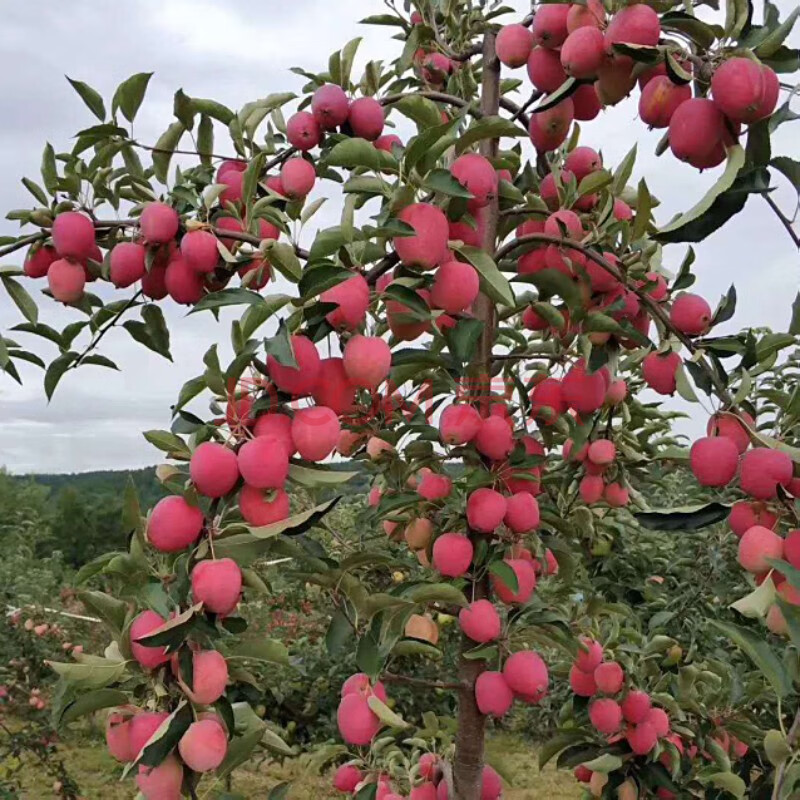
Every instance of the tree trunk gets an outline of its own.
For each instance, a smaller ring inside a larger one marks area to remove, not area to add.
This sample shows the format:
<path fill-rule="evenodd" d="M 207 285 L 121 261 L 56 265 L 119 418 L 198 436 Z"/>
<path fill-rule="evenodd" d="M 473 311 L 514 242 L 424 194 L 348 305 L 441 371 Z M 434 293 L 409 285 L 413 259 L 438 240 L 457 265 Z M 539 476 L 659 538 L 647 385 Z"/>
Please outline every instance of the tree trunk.
<path fill-rule="evenodd" d="M 484 758 L 485 718 L 478 709 L 475 698 L 475 682 L 485 667 L 483 662 L 464 659 L 462 653 L 474 647 L 474 643 L 462 636 L 459 672 L 460 683 L 455 756 L 453 768 L 453 785 L 455 800 L 480 800 L 482 771 Z M 475 303 L 475 316 L 484 323 L 474 367 L 474 376 L 484 413 L 488 411 L 492 372 L 492 351 L 495 338 L 496 317 L 494 303 L 485 294 L 480 294 Z M 488 31 L 483 38 L 483 70 L 481 94 L 481 110 L 484 116 L 497 115 L 499 110 L 499 92 L 500 68 L 495 49 L 495 35 Z M 483 247 L 490 255 L 494 254 L 498 219 L 498 199 L 494 198 L 489 208 Z M 490 159 L 497 154 L 498 140 L 482 140 L 480 147 L 480 153 Z M 484 597 L 488 588 L 483 580 L 472 584 L 472 600 Z"/>

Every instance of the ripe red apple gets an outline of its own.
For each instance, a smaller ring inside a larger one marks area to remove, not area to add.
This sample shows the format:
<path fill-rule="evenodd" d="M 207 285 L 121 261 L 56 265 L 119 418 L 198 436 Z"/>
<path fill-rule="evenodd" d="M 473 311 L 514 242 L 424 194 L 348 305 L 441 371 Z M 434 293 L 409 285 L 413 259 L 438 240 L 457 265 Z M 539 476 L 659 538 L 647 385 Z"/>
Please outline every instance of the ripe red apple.
<path fill-rule="evenodd" d="M 511 68 L 517 68 L 525 64 L 533 46 L 533 38 L 529 29 L 522 24 L 511 24 L 503 26 L 497 35 L 496 42 L 496 49 L 497 55 L 502 64 Z"/>
<path fill-rule="evenodd" d="M 344 349 L 343 356 L 344 369 L 351 383 L 357 387 L 374 390 L 388 377 L 391 367 L 391 350 L 386 341 L 376 336 L 370 337 L 357 334 L 348 341 Z"/>
<path fill-rule="evenodd" d="M 239 471 L 236 454 L 229 448 L 224 445 L 214 442 L 204 442 L 197 447 L 193 453 L 190 462 L 190 476 L 199 493 L 208 497 L 217 498 L 228 494 L 235 486 L 239 478 Z"/>
<path fill-rule="evenodd" d="M 738 467 L 739 452 L 734 442 L 726 437 L 707 437 L 699 439 L 693 443 L 690 453 L 690 464 L 692 472 L 702 486 L 720 487 L 725 486 L 734 478 Z"/>
<path fill-rule="evenodd" d="M 607 736 L 616 733 L 621 729 L 623 720 L 622 711 L 618 703 L 609 698 L 602 698 L 596 700 L 589 705 L 589 714 L 590 720 L 595 729 L 600 733 Z"/>
<path fill-rule="evenodd" d="M 513 704 L 514 696 L 505 679 L 503 673 L 499 672 L 486 670 L 479 675 L 475 683 L 475 693 L 476 703 L 481 714 L 502 717 L 507 713 Z"/>
<path fill-rule="evenodd" d="M 182 496 L 172 495 L 162 499 L 155 505 L 150 514 L 147 525 L 147 539 L 154 548 L 161 552 L 176 552 L 184 549 L 195 542 L 201 534 L 204 523 L 204 516 L 202 510 L 196 506 L 190 505 Z"/>
<path fill-rule="evenodd" d="M 399 236 L 392 239 L 395 249 L 403 264 L 428 270 L 445 259 L 449 232 L 449 225 L 446 217 L 440 209 L 430 203 L 417 203 L 404 207 L 398 215 L 399 219 L 414 229 L 415 234 L 410 236 Z"/>
<path fill-rule="evenodd" d="M 657 75 L 647 82 L 642 91 L 639 102 L 639 114 L 642 121 L 652 128 L 662 129 L 668 127 L 673 115 L 679 106 L 692 97 L 690 84 L 679 85 L 675 84 L 665 75 Z"/>
<path fill-rule="evenodd" d="M 184 305 L 193 305 L 200 300 L 204 292 L 204 276 L 190 268 L 180 253 L 176 253 L 168 263 L 164 277 L 164 284 L 168 294 L 175 302 Z"/>
<path fill-rule="evenodd" d="M 574 106 L 571 98 L 567 98 L 554 106 L 537 113 L 530 114 L 529 134 L 532 142 L 538 151 L 547 152 L 557 149 L 566 139 L 574 117 Z M 541 10 L 548 8 L 559 8 L 559 5 L 543 6 Z"/>
<path fill-rule="evenodd" d="M 65 304 L 75 303 L 83 296 L 86 280 L 85 270 L 82 265 L 65 259 L 60 259 L 55 261 L 49 266 L 47 274 L 49 290 L 55 299 Z"/>
<path fill-rule="evenodd" d="M 370 292 L 369 287 L 363 275 L 357 274 L 321 293 L 320 300 L 324 303 L 337 303 L 339 307 L 328 313 L 325 317 L 333 327 L 338 329 L 355 330 L 364 322 L 370 302 Z"/>
<path fill-rule="evenodd" d="M 140 218 L 140 227 L 142 235 L 148 244 L 164 244 L 174 239 L 178 231 L 180 221 L 177 211 L 169 205 L 159 202 L 150 202 L 143 208 Z"/>
<path fill-rule="evenodd" d="M 505 564 L 513 570 L 517 580 L 517 586 L 516 590 L 504 582 L 498 574 L 493 573 L 491 577 L 492 589 L 500 600 L 507 605 L 516 604 L 525 604 L 531 597 L 535 589 L 537 581 L 535 568 L 530 561 L 523 559 L 504 559 Z"/>
<path fill-rule="evenodd" d="M 567 25 L 567 18 L 569 11 L 569 4 L 547 4 L 537 7 L 532 26 L 532 34 L 535 43 L 541 46 L 554 49 L 560 47 L 566 39 L 568 34 Z"/>
<path fill-rule="evenodd" d="M 776 497 L 778 485 L 786 487 L 793 478 L 793 465 L 790 457 L 781 451 L 762 447 L 746 451 L 742 457 L 740 467 L 740 485 L 743 491 L 758 500 L 769 500 Z"/>
<path fill-rule="evenodd" d="M 647 355 L 642 363 L 642 373 L 646 384 L 656 392 L 663 395 L 673 395 L 676 389 L 676 373 L 682 362 L 680 356 L 673 351 L 665 355 L 653 352 Z"/>
<path fill-rule="evenodd" d="M 317 405 L 328 407 L 338 415 L 348 414 L 354 410 L 356 389 L 350 380 L 345 370 L 342 358 L 329 358 L 321 360 L 318 380 L 312 391 L 312 395 Z M 293 442 L 290 447 L 293 453 L 295 449 Z"/>
<path fill-rule="evenodd" d="M 690 336 L 703 335 L 711 328 L 712 314 L 709 304 L 702 297 L 689 293 L 682 293 L 674 299 L 670 313 L 670 320 L 678 330 Z"/>
<path fill-rule="evenodd" d="M 315 185 L 316 177 L 316 171 L 312 163 L 300 157 L 288 159 L 281 168 L 280 177 L 285 196 L 291 199 L 303 199 L 309 194 Z"/>
<path fill-rule="evenodd" d="M 300 111 L 291 116 L 287 123 L 287 139 L 290 145 L 302 151 L 307 151 L 312 149 L 320 143 L 322 136 L 319 124 L 312 113 L 305 111 Z"/>
<path fill-rule="evenodd" d="M 534 697 L 547 690 L 549 682 L 549 675 L 547 666 L 539 654 L 533 651 L 519 651 L 509 656 L 503 666 L 503 675 L 508 686 L 516 695 L 529 698 Z"/>
<path fill-rule="evenodd" d="M 434 568 L 444 576 L 455 578 L 464 575 L 469 569 L 473 554 L 473 545 L 467 537 L 458 533 L 444 533 L 435 540 L 432 552 L 432 563 Z"/>
<path fill-rule="evenodd" d="M 483 533 L 493 533 L 502 522 L 507 509 L 507 502 L 505 497 L 495 490 L 484 487 L 472 492 L 468 497 L 466 511 L 468 523 L 473 530 Z"/>
<path fill-rule="evenodd" d="M 58 214 L 54 219 L 51 232 L 54 247 L 58 255 L 63 259 L 69 259 L 82 262 L 86 260 L 93 254 L 95 246 L 95 235 L 93 222 L 84 214 L 79 212 L 68 211 Z"/>
<path fill-rule="evenodd" d="M 739 540 L 738 555 L 738 560 L 743 569 L 751 573 L 760 574 L 768 572 L 772 567 L 768 559 L 782 559 L 783 555 L 784 540 L 776 533 L 770 529 L 760 526 L 754 526 L 747 530 Z"/>
<path fill-rule="evenodd" d="M 214 271 L 220 258 L 216 238 L 210 231 L 204 230 L 189 231 L 182 239 L 180 246 L 181 254 L 188 267 L 197 272 L 206 274 Z"/>
<path fill-rule="evenodd" d="M 349 102 L 347 96 L 342 88 L 334 84 L 325 84 L 316 90 L 312 98 L 312 113 L 321 128 L 326 131 L 335 129 L 346 121 L 349 113 Z"/>
<path fill-rule="evenodd" d="M 469 604 L 466 608 L 462 608 L 458 617 L 460 626 L 465 635 L 476 642 L 485 643 L 497 639 L 501 632 L 501 620 L 495 607 L 488 599 L 479 599 Z"/>
<path fill-rule="evenodd" d="M 223 616 L 228 616 L 236 607 L 239 601 L 242 587 L 242 575 L 241 570 L 236 562 L 229 558 L 214 560 L 204 560 L 197 563 L 192 570 L 191 575 L 192 594 L 194 602 L 203 604 L 205 609 L 213 613 Z"/>
<path fill-rule="evenodd" d="M 132 656 L 144 668 L 150 670 L 155 669 L 168 662 L 170 657 L 166 652 L 164 646 L 148 646 L 138 642 L 139 638 L 145 637 L 160 628 L 166 622 L 163 617 L 151 610 L 146 610 L 138 615 L 131 624 L 129 632 Z M 144 724 L 143 720 L 140 724 Z"/>
<path fill-rule="evenodd" d="M 351 128 L 355 136 L 371 141 L 378 140 L 384 128 L 384 117 L 383 108 L 379 101 L 372 97 L 363 97 L 355 100 L 349 105 L 348 120 Z"/>
<path fill-rule="evenodd" d="M 561 48 L 560 55 L 561 64 L 568 75 L 578 79 L 586 79 L 595 77 L 606 56 L 606 47 L 604 35 L 596 26 L 582 26 L 570 33 Z"/>
<path fill-rule="evenodd" d="M 341 430 L 338 417 L 333 410 L 324 406 L 313 406 L 315 407 L 300 409 L 295 412 L 291 430 L 294 444 L 301 457 L 311 461 L 321 461 L 333 452 L 339 439 Z"/>
<path fill-rule="evenodd" d="M 306 396 L 312 392 L 319 377 L 320 365 L 320 357 L 314 342 L 302 335 L 296 334 L 290 337 L 296 367 L 280 364 L 273 355 L 268 355 L 267 364 L 270 378 L 280 390 L 294 396 Z"/>
<path fill-rule="evenodd" d="M 227 752 L 228 740 L 227 734 L 221 723 L 217 719 L 207 718 L 197 720 L 191 724 L 181 738 L 178 744 L 178 750 L 183 761 L 192 771 L 202 773 L 216 769 L 223 761 Z"/>

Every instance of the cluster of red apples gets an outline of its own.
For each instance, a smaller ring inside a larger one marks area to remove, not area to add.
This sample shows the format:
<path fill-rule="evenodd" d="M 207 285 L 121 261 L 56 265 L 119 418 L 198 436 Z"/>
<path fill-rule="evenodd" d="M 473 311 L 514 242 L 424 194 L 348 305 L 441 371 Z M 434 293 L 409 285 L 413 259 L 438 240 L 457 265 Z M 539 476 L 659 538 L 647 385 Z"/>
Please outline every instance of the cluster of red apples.
<path fill-rule="evenodd" d="M 766 446 L 751 447 L 751 438 L 759 444 L 754 420 L 745 410 L 716 413 L 708 422 L 708 436 L 695 441 L 690 452 L 690 466 L 700 485 L 720 488 L 728 486 L 737 478 L 740 490 L 750 499 L 734 502 L 729 517 L 729 526 L 739 539 L 738 558 L 740 565 L 761 584 L 769 576 L 783 601 L 791 605 L 800 606 L 800 592 L 771 564 L 770 560 L 785 560 L 796 568 L 800 568 L 800 531 L 790 530 L 785 538 L 776 532 L 784 505 L 781 498 L 800 497 L 800 477 L 795 477 L 793 460 L 786 452 Z M 775 633 L 787 635 L 786 619 L 776 602 L 767 611 L 766 624 Z"/>
<path fill-rule="evenodd" d="M 669 65 L 658 12 L 643 3 L 623 7 L 609 19 L 601 0 L 591 0 L 586 4 L 548 4 L 537 8 L 530 30 L 523 24 L 506 25 L 497 36 L 497 52 L 502 64 L 512 68 L 527 66 L 528 75 L 535 88 L 547 95 L 554 93 L 570 78 L 576 79 L 577 89 L 571 95 L 531 117 L 529 132 L 534 145 L 540 152 L 554 151 L 566 140 L 573 120 L 593 120 L 604 106 L 615 105 L 630 94 L 638 82 L 640 90 L 639 116 L 650 128 L 667 128 L 672 154 L 699 169 L 715 167 L 725 160 L 727 148 L 736 142 L 743 124 L 752 124 L 771 115 L 777 104 L 780 86 L 776 72 L 753 57 L 737 56 L 714 65 L 710 82 L 711 98 L 692 96 L 693 59 L 677 47 L 669 55 L 678 62 Z M 638 64 L 624 47 L 648 48 L 655 64 Z"/>

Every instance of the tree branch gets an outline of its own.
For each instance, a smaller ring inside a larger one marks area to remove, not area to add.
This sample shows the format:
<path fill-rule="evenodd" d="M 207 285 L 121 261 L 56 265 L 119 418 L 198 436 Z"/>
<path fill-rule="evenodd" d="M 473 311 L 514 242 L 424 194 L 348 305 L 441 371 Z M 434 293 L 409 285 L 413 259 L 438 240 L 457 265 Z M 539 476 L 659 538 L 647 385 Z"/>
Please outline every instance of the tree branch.
<path fill-rule="evenodd" d="M 456 682 L 446 682 L 430 680 L 392 673 L 386 672 L 381 675 L 381 680 L 386 683 L 407 684 L 432 689 L 457 690 L 462 688 L 460 683 Z"/>
<path fill-rule="evenodd" d="M 44 238 L 48 235 L 46 231 L 40 231 L 39 233 L 30 235 L 22 238 L 15 242 L 4 247 L 0 248 L 0 258 L 10 254 L 30 244 L 32 244 Z"/>
<path fill-rule="evenodd" d="M 399 263 L 399 258 L 396 253 L 391 252 L 386 256 L 373 267 L 370 271 L 366 273 L 365 277 L 369 285 L 373 286 L 381 276 L 390 270 Z"/>
<path fill-rule="evenodd" d="M 664 327 L 679 339 L 691 354 L 701 354 L 696 362 L 707 375 L 717 395 L 728 408 L 736 409 L 732 397 L 714 369 L 709 366 L 701 351 L 692 340 L 674 326 L 663 308 L 642 288 L 629 283 L 626 275 L 600 255 L 585 245 L 560 237 L 543 234 L 528 234 L 511 241 L 497 250 L 494 258 L 498 262 L 519 247 L 527 243 L 546 243 L 568 248 L 580 252 L 605 270 L 623 285 L 634 292 L 653 317 L 659 320 Z"/>

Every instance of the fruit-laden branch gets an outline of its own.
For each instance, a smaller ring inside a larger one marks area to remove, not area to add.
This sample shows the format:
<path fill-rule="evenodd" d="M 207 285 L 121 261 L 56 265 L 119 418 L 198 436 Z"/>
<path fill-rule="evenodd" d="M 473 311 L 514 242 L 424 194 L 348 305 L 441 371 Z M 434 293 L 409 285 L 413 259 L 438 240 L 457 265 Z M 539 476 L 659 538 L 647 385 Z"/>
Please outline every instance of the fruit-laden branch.
<path fill-rule="evenodd" d="M 388 672 L 384 672 L 381 676 L 380 680 L 387 683 L 407 684 L 432 689 L 457 690 L 461 688 L 462 684 L 452 681 L 438 681 L 430 680 Z"/>
<path fill-rule="evenodd" d="M 696 362 L 706 374 L 720 400 L 731 410 L 735 410 L 735 404 L 732 397 L 713 368 L 708 364 L 705 358 L 692 340 L 674 326 L 665 311 L 653 300 L 645 289 L 628 282 L 626 275 L 600 255 L 588 247 L 572 240 L 551 235 L 534 233 L 521 236 L 502 246 L 495 254 L 495 260 L 499 262 L 519 247 L 528 243 L 543 243 L 552 244 L 580 252 L 610 274 L 618 281 L 636 294 L 652 316 L 659 320 L 665 328 L 677 337 L 692 354 L 700 354 Z"/>

